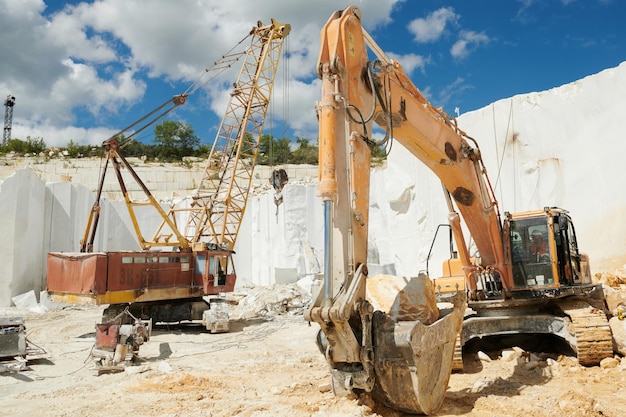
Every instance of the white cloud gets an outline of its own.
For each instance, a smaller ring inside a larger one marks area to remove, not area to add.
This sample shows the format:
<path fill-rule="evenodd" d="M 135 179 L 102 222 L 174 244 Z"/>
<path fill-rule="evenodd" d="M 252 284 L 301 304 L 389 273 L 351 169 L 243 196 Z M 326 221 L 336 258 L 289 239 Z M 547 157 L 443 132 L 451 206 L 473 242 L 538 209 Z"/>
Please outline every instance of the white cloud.
<path fill-rule="evenodd" d="M 442 107 L 450 104 L 454 104 L 454 99 L 460 95 L 464 91 L 472 88 L 471 86 L 466 84 L 465 80 L 461 77 L 457 77 L 454 82 L 446 86 L 439 92 L 437 100 L 438 106 Z"/>
<path fill-rule="evenodd" d="M 93 144 L 97 145 L 119 131 L 119 129 L 113 129 L 102 127 L 88 128 L 84 128 L 68 125 L 61 127 L 51 124 L 49 120 L 43 120 L 33 124 L 30 120 L 15 119 L 12 130 L 12 136 L 25 139 L 30 136 L 32 138 L 43 138 L 50 147 L 66 145 L 71 140 L 75 143 L 83 145 L 86 144 Z M 58 143 L 50 143 L 44 138 L 56 137 L 60 139 Z"/>
<path fill-rule="evenodd" d="M 75 106 L 86 106 L 92 114 L 97 115 L 100 109 L 105 109 L 109 111 L 114 111 L 121 105 L 132 102 L 142 95 L 145 89 L 145 82 L 134 79 L 132 71 L 126 71 L 113 74 L 112 78 L 107 80 L 100 79 L 94 67 L 74 62 L 69 58 L 62 62 L 70 71 L 67 77 L 58 80 L 52 87 L 52 96 L 62 100 L 68 100 Z M 85 93 L 87 97 L 80 97 Z"/>
<path fill-rule="evenodd" d="M 87 29 L 85 23 L 75 16 L 70 10 L 68 13 L 59 13 L 52 17 L 51 21 L 46 27 L 47 37 L 52 44 L 65 51 L 65 53 L 75 59 L 79 59 L 96 62 L 104 62 L 111 61 L 116 59 L 116 50 L 104 40 L 101 35 L 96 34 L 88 38 L 86 31 Z"/>
<path fill-rule="evenodd" d="M 425 18 L 419 18 L 410 22 L 408 26 L 409 31 L 414 35 L 416 41 L 421 43 L 437 41 L 443 34 L 447 25 L 456 25 L 459 19 L 459 15 L 457 15 L 452 7 L 443 7 L 431 13 Z"/>
<path fill-rule="evenodd" d="M 472 50 L 479 46 L 479 45 L 488 43 L 490 39 L 487 35 L 482 32 L 478 33 L 473 31 L 462 31 L 458 40 L 454 44 L 451 49 L 450 52 L 453 57 L 457 59 L 463 59 L 468 56 L 471 50 Z"/>
<path fill-rule="evenodd" d="M 97 144 L 103 137 L 90 138 L 93 132 L 112 132 L 120 130 L 118 114 L 136 114 L 138 118 L 168 98 L 158 98 L 155 103 L 143 102 L 150 92 L 151 82 L 158 78 L 161 84 L 172 83 L 173 90 L 196 79 L 199 74 L 244 37 L 258 20 L 268 24 L 272 18 L 291 24 L 293 28 L 284 45 L 290 52 L 288 60 L 284 58 L 276 78 L 275 89 L 283 82 L 285 68 L 289 68 L 289 79 L 284 81 L 289 87 L 289 122 L 294 130 L 313 134 L 316 123 L 314 104 L 319 92 L 315 69 L 319 46 L 319 31 L 334 10 L 343 9 L 335 0 L 320 0 L 313 2 L 302 0 L 227 0 L 151 0 L 148 8 L 144 2 L 121 0 L 80 1 L 70 0 L 60 9 L 50 9 L 43 0 L 0 0 L 0 55 L 7 58 L 0 61 L 0 96 L 11 94 L 17 97 L 12 130 L 14 137 L 43 137 L 49 146 L 66 144 L 69 136 L 80 144 L 88 140 Z M 372 31 L 389 23 L 392 9 L 404 0 L 362 0 L 356 5 L 362 10 L 363 24 Z M 230 88 L 227 82 L 216 81 L 200 98 L 201 104 L 221 117 L 224 110 L 223 92 Z M 412 63 L 407 66 L 420 66 L 416 57 L 409 57 Z M 277 109 L 280 95 L 277 90 L 273 104 Z M 223 79 L 232 81 L 237 72 L 236 67 L 233 73 Z M 91 115 L 88 120 L 78 120 L 80 114 Z"/>
<path fill-rule="evenodd" d="M 392 53 L 388 53 L 389 57 L 400 63 L 406 74 L 410 76 L 415 69 L 419 69 L 424 73 L 425 66 L 430 62 L 430 58 L 425 58 L 419 55 L 411 53 L 403 55 L 400 55 Z"/>

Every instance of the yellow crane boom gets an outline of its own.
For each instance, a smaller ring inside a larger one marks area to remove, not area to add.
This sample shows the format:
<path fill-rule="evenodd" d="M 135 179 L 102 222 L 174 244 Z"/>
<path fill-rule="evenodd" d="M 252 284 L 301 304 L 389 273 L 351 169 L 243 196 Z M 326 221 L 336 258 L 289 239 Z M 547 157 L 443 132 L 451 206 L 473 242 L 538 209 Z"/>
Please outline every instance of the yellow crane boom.
<path fill-rule="evenodd" d="M 213 244 L 225 249 L 233 250 L 245 210 L 259 147 L 264 122 L 268 109 L 278 65 L 285 39 L 291 29 L 290 25 L 278 23 L 272 18 L 272 24 L 266 25 L 258 24 L 251 32 L 251 41 L 246 53 L 237 81 L 234 83 L 227 108 L 205 166 L 204 172 L 193 198 L 184 235 L 195 245 Z"/>

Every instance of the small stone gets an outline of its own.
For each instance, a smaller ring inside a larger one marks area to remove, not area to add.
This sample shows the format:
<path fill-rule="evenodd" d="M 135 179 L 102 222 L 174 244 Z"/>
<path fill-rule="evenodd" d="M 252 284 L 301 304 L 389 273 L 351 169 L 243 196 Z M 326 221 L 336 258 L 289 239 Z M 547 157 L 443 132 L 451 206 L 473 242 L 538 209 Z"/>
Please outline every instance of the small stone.
<path fill-rule="evenodd" d="M 537 361 L 531 361 L 526 364 L 525 367 L 528 370 L 533 370 L 535 369 L 539 366 L 539 362 Z"/>
<path fill-rule="evenodd" d="M 471 389 L 472 394 L 473 393 L 477 393 L 493 384 L 493 381 L 483 380 L 477 380 L 473 385 Z"/>
<path fill-rule="evenodd" d="M 521 357 L 521 353 L 520 353 L 513 349 L 505 349 L 507 350 L 503 350 L 501 356 L 503 360 L 509 362 L 520 357 Z"/>
<path fill-rule="evenodd" d="M 491 362 L 491 358 L 485 353 L 481 351 L 480 350 L 477 354 L 479 359 L 482 361 L 489 362 Z"/>
<path fill-rule="evenodd" d="M 133 374 L 137 374 L 145 372 L 151 369 L 150 368 L 149 366 L 127 366 L 125 367 L 124 368 L 124 372 L 131 375 Z"/>
<path fill-rule="evenodd" d="M 519 347 L 515 346 L 511 348 L 513 349 L 511 350 L 513 350 L 519 354 L 521 356 L 527 352 L 523 351 L 525 350 Z"/>
<path fill-rule="evenodd" d="M 602 359 L 600 363 L 600 367 L 603 369 L 610 369 L 615 368 L 618 366 L 620 362 L 615 358 L 613 357 L 609 357 L 611 358 L 606 358 Z"/>
<path fill-rule="evenodd" d="M 159 362 L 157 366 L 157 370 L 163 373 L 172 373 L 173 371 L 173 369 L 169 363 L 165 361 L 161 361 L 163 362 Z"/>
<path fill-rule="evenodd" d="M 318 387 L 319 391 L 322 393 L 330 392 L 331 390 L 331 385 L 328 383 L 323 383 L 325 384 L 320 384 Z"/>

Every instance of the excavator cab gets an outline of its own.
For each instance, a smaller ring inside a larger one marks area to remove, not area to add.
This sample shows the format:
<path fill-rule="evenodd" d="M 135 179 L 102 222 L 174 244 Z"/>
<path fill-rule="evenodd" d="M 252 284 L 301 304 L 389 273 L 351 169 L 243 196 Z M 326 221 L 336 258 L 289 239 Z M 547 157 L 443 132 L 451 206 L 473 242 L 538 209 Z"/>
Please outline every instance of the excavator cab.
<path fill-rule="evenodd" d="M 587 258 L 579 253 L 574 227 L 570 217 L 565 210 L 553 208 L 547 208 L 541 211 L 522 213 L 513 215 L 507 212 L 505 224 L 505 231 L 508 241 L 513 282 L 513 292 L 534 289 L 558 289 L 563 286 L 573 286 L 585 283 L 590 283 L 590 277 Z"/>

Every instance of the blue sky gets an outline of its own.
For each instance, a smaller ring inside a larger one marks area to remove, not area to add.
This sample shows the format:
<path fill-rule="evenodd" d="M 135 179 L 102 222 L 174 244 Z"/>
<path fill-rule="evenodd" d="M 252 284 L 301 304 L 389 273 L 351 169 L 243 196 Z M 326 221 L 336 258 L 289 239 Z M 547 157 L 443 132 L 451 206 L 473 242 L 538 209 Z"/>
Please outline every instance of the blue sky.
<path fill-rule="evenodd" d="M 551 89 L 615 66 L 626 60 L 626 31 L 622 22 L 626 14 L 626 2 L 619 0 L 426 0 L 357 0 L 353 1 L 319 0 L 233 0 L 225 1 L 203 0 L 102 0 L 98 1 L 0 0 L 0 95 L 17 97 L 13 113 L 12 138 L 42 137 L 49 146 L 62 146 L 70 142 L 97 144 L 188 87 L 202 71 L 243 38 L 258 19 L 267 24 L 271 18 L 293 25 L 285 46 L 289 54 L 276 79 L 272 109 L 263 131 L 278 137 L 305 137 L 316 141 L 315 103 L 321 92 L 315 74 L 320 29 L 334 11 L 353 4 L 361 8 L 364 25 L 379 45 L 393 58 L 399 60 L 416 85 L 435 106 L 442 107 L 449 113 L 473 111 L 510 96 Z M 196 95 L 167 119 L 189 121 L 204 144 L 212 142 L 226 107 L 225 94 L 237 75 L 238 68 Z M 151 129 L 140 136 L 141 141 L 152 142 Z"/>

